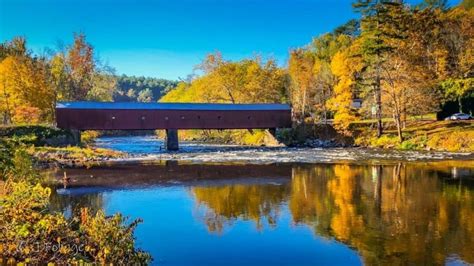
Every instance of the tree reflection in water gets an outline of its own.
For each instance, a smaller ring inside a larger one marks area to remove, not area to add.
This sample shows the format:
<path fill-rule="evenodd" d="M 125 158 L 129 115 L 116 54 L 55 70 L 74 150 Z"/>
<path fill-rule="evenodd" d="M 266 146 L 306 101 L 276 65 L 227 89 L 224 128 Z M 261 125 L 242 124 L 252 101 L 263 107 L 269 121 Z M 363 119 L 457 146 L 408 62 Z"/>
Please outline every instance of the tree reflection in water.
<path fill-rule="evenodd" d="M 456 176 L 453 183 L 452 174 L 453 165 L 411 164 L 400 164 L 385 166 L 376 165 L 370 166 L 337 164 L 333 165 L 293 166 L 291 181 L 280 185 L 268 184 L 236 184 L 192 187 L 191 192 L 199 207 L 206 206 L 206 211 L 202 218 L 211 232 L 223 232 L 225 225 L 229 226 L 237 219 L 241 219 L 254 221 L 258 229 L 262 230 L 262 220 L 273 226 L 277 226 L 278 215 L 283 204 L 287 204 L 294 223 L 310 226 L 316 235 L 336 239 L 356 249 L 367 264 L 443 264 L 453 257 L 458 257 L 468 263 L 474 263 L 474 191 L 472 181 L 472 171 L 467 181 Z"/>
<path fill-rule="evenodd" d="M 92 214 L 96 214 L 98 211 L 103 209 L 104 203 L 103 193 L 85 193 L 77 195 L 75 194 L 58 194 L 57 190 L 52 190 L 52 193 L 50 201 L 50 208 L 54 211 L 60 212 L 64 213 L 67 217 L 78 216 L 80 215 L 81 208 L 87 208 Z"/>
<path fill-rule="evenodd" d="M 231 224 L 234 220 L 238 218 L 255 221 L 257 228 L 262 229 L 264 219 L 271 226 L 276 226 L 276 222 L 279 211 L 279 204 L 284 201 L 289 191 L 288 187 L 273 184 L 257 185 L 245 185 L 238 184 L 234 185 L 217 186 L 201 187 L 196 187 L 191 190 L 198 204 L 204 204 L 208 207 L 207 210 L 202 218 L 205 222 L 210 232 L 222 232 L 225 224 Z"/>

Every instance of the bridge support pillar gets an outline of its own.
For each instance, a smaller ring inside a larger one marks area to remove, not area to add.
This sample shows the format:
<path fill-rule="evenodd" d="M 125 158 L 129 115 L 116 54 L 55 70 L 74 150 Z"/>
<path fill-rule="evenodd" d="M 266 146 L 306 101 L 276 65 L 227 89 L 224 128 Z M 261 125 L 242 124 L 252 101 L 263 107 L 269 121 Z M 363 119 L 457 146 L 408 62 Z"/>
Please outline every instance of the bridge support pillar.
<path fill-rule="evenodd" d="M 72 129 L 71 132 L 73 138 L 74 144 L 74 145 L 79 146 L 81 143 L 81 132 L 80 130 Z"/>
<path fill-rule="evenodd" d="M 177 129 L 167 129 L 166 132 L 165 145 L 165 149 L 169 151 L 177 151 L 179 148 L 178 136 L 178 132 Z"/>
<path fill-rule="evenodd" d="M 276 128 L 269 128 L 268 130 L 271 135 L 276 138 Z"/>

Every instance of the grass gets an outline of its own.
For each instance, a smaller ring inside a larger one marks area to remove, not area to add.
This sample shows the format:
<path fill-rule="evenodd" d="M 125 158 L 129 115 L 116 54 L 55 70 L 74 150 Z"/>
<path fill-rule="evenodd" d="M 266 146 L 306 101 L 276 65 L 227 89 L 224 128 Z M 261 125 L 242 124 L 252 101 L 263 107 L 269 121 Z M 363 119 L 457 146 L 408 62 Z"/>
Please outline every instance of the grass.
<path fill-rule="evenodd" d="M 81 147 L 73 146 L 71 147 L 35 147 L 30 149 L 30 153 L 35 159 L 35 160 L 41 164 L 53 164 L 65 166 L 87 166 L 95 163 L 96 162 L 117 158 L 124 158 L 126 154 L 119 152 L 106 149 L 86 147 Z"/>
<path fill-rule="evenodd" d="M 357 127 L 356 138 L 356 144 L 361 146 L 385 148 L 394 148 L 404 150 L 431 150 L 457 152 L 474 152 L 474 121 L 420 121 L 412 120 L 407 122 L 406 128 L 403 131 L 404 142 L 400 143 L 398 139 L 396 129 L 391 125 L 385 125 L 386 129 L 383 136 L 379 138 L 375 137 L 375 132 L 368 127 Z"/>
<path fill-rule="evenodd" d="M 70 158 L 77 159 L 93 159 L 99 157 L 121 157 L 125 155 L 123 153 L 111 150 L 99 148 L 83 147 L 72 146 L 68 147 L 34 147 L 34 153 L 54 153 L 61 154 Z"/>
<path fill-rule="evenodd" d="M 47 163 L 56 162 L 60 164 L 86 164 L 87 162 L 103 160 L 111 158 L 122 158 L 126 154 L 106 149 L 94 148 L 88 146 L 93 140 L 99 136 L 99 132 L 95 131 L 85 131 L 82 135 L 82 143 L 78 146 L 70 146 L 76 143 L 68 130 L 64 130 L 44 125 L 20 125 L 16 126 L 4 126 L 0 127 L 0 139 L 5 142 L 27 148 L 29 154 L 33 156 L 38 163 Z"/>

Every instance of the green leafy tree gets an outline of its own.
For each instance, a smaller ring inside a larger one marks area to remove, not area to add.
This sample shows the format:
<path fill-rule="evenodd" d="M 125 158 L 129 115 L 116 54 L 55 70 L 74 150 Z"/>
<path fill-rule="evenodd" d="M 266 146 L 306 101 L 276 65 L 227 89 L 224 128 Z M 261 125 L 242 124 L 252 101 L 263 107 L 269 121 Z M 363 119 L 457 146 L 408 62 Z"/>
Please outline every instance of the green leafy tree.
<path fill-rule="evenodd" d="M 448 5 L 448 1 L 446 0 L 423 0 L 423 2 L 419 4 L 419 7 L 424 8 L 438 8 L 442 10 L 447 10 L 449 6 Z"/>
<path fill-rule="evenodd" d="M 356 11 L 362 13 L 361 26 L 361 37 L 360 54 L 363 59 L 365 65 L 363 69 L 364 78 L 360 80 L 367 91 L 368 95 L 372 95 L 377 123 L 377 136 L 381 136 L 383 132 L 382 119 L 382 91 L 381 87 L 382 77 L 382 65 L 386 62 L 387 56 L 394 48 L 391 44 L 390 39 L 399 38 L 398 33 L 402 31 L 397 29 L 398 21 L 398 17 L 403 7 L 402 1 L 376 0 L 357 0 L 353 5 Z"/>
<path fill-rule="evenodd" d="M 140 102 L 152 102 L 153 98 L 153 94 L 151 90 L 150 89 L 147 89 L 140 91 L 138 95 L 137 100 Z"/>

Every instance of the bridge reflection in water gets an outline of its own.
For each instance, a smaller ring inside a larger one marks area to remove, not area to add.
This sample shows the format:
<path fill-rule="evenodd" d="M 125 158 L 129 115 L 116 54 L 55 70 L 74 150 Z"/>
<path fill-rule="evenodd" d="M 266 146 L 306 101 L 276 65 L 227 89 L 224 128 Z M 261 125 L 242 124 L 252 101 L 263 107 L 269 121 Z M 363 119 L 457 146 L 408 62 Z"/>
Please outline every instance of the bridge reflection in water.
<path fill-rule="evenodd" d="M 161 193 L 167 188 L 186 190 L 185 197 L 192 202 L 194 220 L 205 225 L 210 235 L 224 236 L 242 221 L 252 222 L 258 234 L 271 234 L 272 228 L 285 227 L 285 217 L 290 217 L 290 225 L 309 227 L 315 236 L 337 241 L 353 249 L 360 255 L 363 262 L 369 264 L 443 264 L 452 260 L 461 260 L 468 263 L 474 263 L 474 173 L 473 168 L 466 168 L 465 163 L 438 163 L 378 165 L 321 164 L 317 165 L 218 165 L 167 164 L 157 165 L 100 167 L 87 170 L 75 169 L 67 170 L 71 180 L 68 189 L 60 189 L 53 199 L 56 208 L 63 211 L 75 212 L 81 207 L 86 206 L 96 210 L 113 205 L 112 209 L 126 212 L 127 208 L 121 209 L 120 204 L 144 204 L 143 200 L 130 197 L 126 199 L 113 197 L 115 191 L 128 190 L 144 193 Z M 288 235 L 286 240 L 297 248 L 302 244 Z M 144 216 L 151 210 L 152 202 L 141 210 Z M 199 240 L 202 234 L 191 235 Z M 58 172 L 57 179 L 61 180 L 62 172 Z M 146 243 L 151 240 L 142 239 L 137 239 Z M 182 203 L 182 198 L 174 200 Z M 159 225 L 153 229 L 160 231 Z"/>

